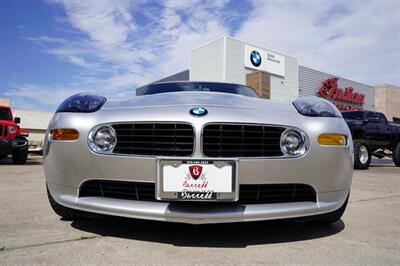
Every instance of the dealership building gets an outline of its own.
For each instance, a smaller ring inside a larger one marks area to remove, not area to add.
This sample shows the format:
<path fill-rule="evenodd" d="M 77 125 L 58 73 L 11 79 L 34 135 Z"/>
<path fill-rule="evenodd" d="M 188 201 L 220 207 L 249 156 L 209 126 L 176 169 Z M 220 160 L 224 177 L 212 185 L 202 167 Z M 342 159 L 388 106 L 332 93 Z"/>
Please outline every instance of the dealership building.
<path fill-rule="evenodd" d="M 155 82 L 178 81 L 205 81 L 228 82 L 247 85 L 256 90 L 260 97 L 268 99 L 287 101 L 306 96 L 317 96 L 322 97 L 332 102 L 341 110 L 369 110 L 383 112 L 390 121 L 400 122 L 400 88 L 385 84 L 377 86 L 368 85 L 299 65 L 297 58 L 276 51 L 250 44 L 228 37 L 223 37 L 192 50 L 190 54 L 190 60 L 189 69 L 161 79 Z M 42 145 L 46 128 L 53 113 L 30 110 L 15 110 L 15 115 L 21 117 L 21 127 L 31 130 L 30 140 L 31 148 L 36 149 Z M 136 95 L 142 95 L 145 85 L 136 89 Z"/>
<path fill-rule="evenodd" d="M 341 110 L 369 110 L 385 112 L 389 120 L 399 121 L 400 117 L 400 88 L 388 85 L 383 85 L 375 87 L 299 65 L 297 58 L 228 37 L 223 37 L 192 50 L 190 54 L 190 62 L 189 69 L 157 81 L 157 82 L 174 81 L 207 81 L 228 82 L 247 85 L 253 88 L 262 98 L 287 101 L 306 96 L 317 96 L 322 97 L 332 102 Z M 137 88 L 136 95 L 142 95 L 145 86 Z"/>

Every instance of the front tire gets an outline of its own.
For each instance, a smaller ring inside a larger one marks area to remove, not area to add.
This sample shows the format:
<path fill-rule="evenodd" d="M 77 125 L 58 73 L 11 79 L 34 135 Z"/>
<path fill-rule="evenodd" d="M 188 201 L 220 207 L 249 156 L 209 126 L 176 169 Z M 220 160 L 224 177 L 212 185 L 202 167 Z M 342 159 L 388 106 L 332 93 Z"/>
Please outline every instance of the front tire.
<path fill-rule="evenodd" d="M 400 167 L 400 141 L 394 149 L 392 153 L 392 156 L 394 164 L 398 167 Z"/>
<path fill-rule="evenodd" d="M 65 220 L 70 221 L 76 220 L 79 217 L 77 211 L 74 210 L 63 206 L 57 203 L 52 196 L 49 191 L 47 185 L 46 186 L 46 187 L 48 198 L 50 205 L 54 212 Z"/>
<path fill-rule="evenodd" d="M 26 163 L 28 155 L 28 151 L 27 148 L 18 148 L 13 151 L 12 156 L 13 163 L 18 165 L 22 165 Z"/>
<path fill-rule="evenodd" d="M 368 144 L 364 141 L 360 140 L 354 140 L 354 168 L 363 170 L 368 169 L 371 161 L 371 156 Z"/>

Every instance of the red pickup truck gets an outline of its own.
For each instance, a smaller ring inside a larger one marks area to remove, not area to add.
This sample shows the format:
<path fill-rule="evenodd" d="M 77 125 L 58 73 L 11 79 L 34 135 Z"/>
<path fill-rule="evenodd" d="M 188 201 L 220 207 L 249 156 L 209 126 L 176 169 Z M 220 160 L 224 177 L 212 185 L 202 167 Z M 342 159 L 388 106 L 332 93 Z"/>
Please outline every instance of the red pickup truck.
<path fill-rule="evenodd" d="M 20 118 L 18 117 L 13 118 L 13 116 L 11 108 L 6 106 L 0 106 L 0 160 L 7 158 L 11 153 L 12 159 L 14 164 L 25 164 L 28 154 L 28 142 L 27 138 L 29 134 L 28 130 L 20 128 L 18 124 L 20 123 Z"/>

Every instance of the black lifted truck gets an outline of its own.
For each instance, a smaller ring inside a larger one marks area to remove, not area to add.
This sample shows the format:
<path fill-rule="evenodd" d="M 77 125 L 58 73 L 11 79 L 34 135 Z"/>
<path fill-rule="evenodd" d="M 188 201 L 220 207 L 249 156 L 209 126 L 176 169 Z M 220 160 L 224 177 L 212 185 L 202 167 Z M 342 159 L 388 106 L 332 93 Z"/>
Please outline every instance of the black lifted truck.
<path fill-rule="evenodd" d="M 348 125 L 351 131 L 354 143 L 354 169 L 368 169 L 372 156 L 376 157 L 380 159 L 386 156 L 388 157 L 392 157 L 393 161 L 396 166 L 400 167 L 400 124 L 392 123 L 388 122 L 384 114 L 378 112 L 366 111 L 344 111 L 342 114 Z"/>

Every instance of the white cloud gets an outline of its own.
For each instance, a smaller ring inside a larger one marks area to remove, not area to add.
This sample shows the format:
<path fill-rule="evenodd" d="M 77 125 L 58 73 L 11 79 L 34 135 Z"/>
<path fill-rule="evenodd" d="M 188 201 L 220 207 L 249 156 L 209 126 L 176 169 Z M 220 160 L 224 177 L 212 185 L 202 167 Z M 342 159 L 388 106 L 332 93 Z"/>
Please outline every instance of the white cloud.
<path fill-rule="evenodd" d="M 265 2 L 255 1 L 255 12 L 237 33 L 237 38 L 285 53 L 298 58 L 299 64 L 338 75 L 357 81 L 373 85 L 385 82 L 399 85 L 400 61 L 400 2 L 396 1 L 362 2 L 305 2 L 301 3 L 285 2 Z"/>
<path fill-rule="evenodd" d="M 47 99 L 40 100 L 36 95 L 42 95 L 46 91 L 54 90 L 62 91 L 60 98 L 78 90 L 90 90 L 115 99 L 134 95 L 134 88 L 182 70 L 188 68 L 190 50 L 200 44 L 227 34 L 228 28 L 224 26 L 219 14 L 227 1 L 205 1 L 195 0 L 191 1 L 171 0 L 157 3 L 163 5 L 156 8 L 150 8 L 146 6 L 147 2 L 119 0 L 84 1 L 74 0 L 53 0 L 49 3 L 58 5 L 64 8 L 67 16 L 65 19 L 56 19 L 60 23 L 72 26 L 76 31 L 73 35 L 65 38 L 57 38 L 49 36 L 40 36 L 25 38 L 38 45 L 46 52 L 55 56 L 60 60 L 73 64 L 81 69 L 80 73 L 64 86 L 57 85 L 51 88 L 47 85 L 35 84 L 25 84 L 8 93 L 10 97 L 24 97 L 45 105 L 58 104 L 59 100 Z M 140 12 L 141 19 L 134 18 Z"/>
<path fill-rule="evenodd" d="M 5 96 L 11 97 L 11 102 L 14 107 L 21 108 L 31 108 L 39 105 L 47 109 L 51 108 L 53 109 L 66 98 L 71 95 L 79 92 L 79 89 L 75 88 L 63 87 L 50 87 L 41 85 L 41 86 L 29 84 L 24 84 L 17 86 L 11 91 L 4 93 Z"/>
<path fill-rule="evenodd" d="M 74 27 L 89 35 L 91 40 L 95 42 L 101 49 L 112 49 L 116 46 L 124 44 L 127 39 L 130 32 L 135 30 L 135 26 L 132 21 L 132 17 L 130 11 L 128 3 L 125 1 L 116 1 L 110 0 L 92 1 L 69 0 L 67 1 L 54 1 L 63 5 L 68 16 L 69 21 L 72 25 Z"/>
<path fill-rule="evenodd" d="M 41 49 L 62 61 L 72 64 L 79 68 L 79 74 L 65 84 L 52 86 L 41 84 L 31 84 L 15 85 L 16 90 L 8 92 L 8 96 L 20 99 L 30 99 L 47 106 L 55 106 L 63 98 L 78 91 L 89 90 L 114 98 L 122 98 L 134 95 L 133 88 L 188 68 L 190 50 L 212 40 L 233 32 L 235 38 L 291 55 L 299 59 L 299 64 L 361 82 L 372 84 L 385 82 L 399 85 L 400 61 L 399 46 L 400 6 L 399 2 L 339 2 L 323 1 L 319 2 L 255 1 L 250 5 L 244 2 L 230 1 L 237 6 L 225 10 L 228 0 L 169 0 L 157 2 L 118 0 L 83 1 L 75 0 L 50 0 L 51 5 L 61 6 L 66 12 L 66 18 L 55 18 L 58 23 L 65 28 L 68 33 L 64 38 L 48 36 L 32 36 L 25 39 L 35 43 Z M 47 95 L 51 92 L 57 92 L 57 98 L 41 99 L 39 95 Z"/>

